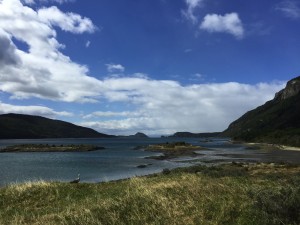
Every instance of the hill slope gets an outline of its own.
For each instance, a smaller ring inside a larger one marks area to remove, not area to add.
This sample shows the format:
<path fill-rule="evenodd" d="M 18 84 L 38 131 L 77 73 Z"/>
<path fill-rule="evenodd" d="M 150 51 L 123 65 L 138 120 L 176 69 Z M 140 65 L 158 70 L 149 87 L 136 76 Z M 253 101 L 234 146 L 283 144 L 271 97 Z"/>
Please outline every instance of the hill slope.
<path fill-rule="evenodd" d="M 221 134 L 220 132 L 204 133 L 199 133 L 183 132 L 177 132 L 172 135 L 168 137 L 181 138 L 203 138 L 216 137 L 220 135 Z"/>
<path fill-rule="evenodd" d="M 99 133 L 92 129 L 79 126 L 66 122 L 58 120 L 54 120 L 46 118 L 40 116 L 36 116 L 17 114 L 4 114 L 0 116 L 0 139 L 20 139 L 51 138 L 93 138 L 112 137 L 112 136 L 104 134 Z"/>
<path fill-rule="evenodd" d="M 300 146 L 300 77 L 296 77 L 288 82 L 285 88 L 276 94 L 274 99 L 255 109 L 246 113 L 242 117 L 230 124 L 228 128 L 223 133 L 224 136 L 228 136 L 238 140 L 260 142 L 264 142 L 288 145 L 296 146 Z"/>

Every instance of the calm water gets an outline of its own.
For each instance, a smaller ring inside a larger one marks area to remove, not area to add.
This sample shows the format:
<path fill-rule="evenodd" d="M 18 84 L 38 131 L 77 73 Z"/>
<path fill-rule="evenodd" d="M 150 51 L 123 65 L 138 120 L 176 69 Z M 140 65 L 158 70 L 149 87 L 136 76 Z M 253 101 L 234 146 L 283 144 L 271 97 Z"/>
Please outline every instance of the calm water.
<path fill-rule="evenodd" d="M 271 152 L 265 152 L 254 150 L 247 150 L 244 146 L 230 144 L 227 139 L 214 139 L 210 142 L 205 142 L 200 139 L 187 139 L 147 138 L 143 139 L 127 138 L 111 138 L 109 139 L 53 139 L 31 140 L 0 140 L 0 148 L 10 145 L 29 143 L 60 144 L 92 144 L 105 147 L 107 149 L 91 152 L 63 153 L 0 153 L 0 186 L 18 182 L 42 180 L 53 181 L 69 181 L 75 179 L 80 172 L 82 182 L 97 182 L 127 178 L 137 175 L 145 175 L 162 171 L 165 168 L 173 168 L 192 165 L 198 163 L 213 163 L 220 162 L 241 161 L 245 160 L 250 161 L 259 161 L 265 158 Z M 148 156 L 159 155 L 159 153 L 148 152 L 141 150 L 134 150 L 135 147 L 158 143 L 171 142 L 175 141 L 185 141 L 194 145 L 200 145 L 209 148 L 209 150 L 199 151 L 199 156 L 195 158 L 185 157 L 167 161 L 154 160 L 144 158 Z M 145 164 L 149 165 L 145 168 L 137 168 L 138 165 L 143 165 Z"/>

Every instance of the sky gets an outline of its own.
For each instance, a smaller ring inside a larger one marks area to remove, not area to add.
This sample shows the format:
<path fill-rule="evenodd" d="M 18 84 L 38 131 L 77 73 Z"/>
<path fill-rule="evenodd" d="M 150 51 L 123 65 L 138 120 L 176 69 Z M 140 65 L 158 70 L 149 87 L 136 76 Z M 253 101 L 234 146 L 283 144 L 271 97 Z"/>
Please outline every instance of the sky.
<path fill-rule="evenodd" d="M 43 116 L 66 121 L 79 125 L 89 127 L 106 134 L 126 135 L 143 132 L 151 136 L 168 135 L 178 131 L 201 132 L 213 132 L 225 130 L 231 122 L 274 97 L 275 93 L 282 89 L 287 81 L 300 74 L 300 0 L 255 0 L 251 1 L 223 0 L 102 0 L 93 1 L 73 0 L 0 0 L 0 114 L 9 113 L 18 113 Z"/>

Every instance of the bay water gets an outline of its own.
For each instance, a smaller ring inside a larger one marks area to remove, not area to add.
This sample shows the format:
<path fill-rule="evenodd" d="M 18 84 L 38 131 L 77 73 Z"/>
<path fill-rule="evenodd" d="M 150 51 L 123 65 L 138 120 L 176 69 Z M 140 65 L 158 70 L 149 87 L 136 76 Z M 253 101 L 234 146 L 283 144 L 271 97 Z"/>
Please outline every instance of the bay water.
<path fill-rule="evenodd" d="M 13 183 L 43 180 L 68 182 L 76 178 L 79 173 L 82 182 L 89 182 L 93 183 L 107 181 L 129 178 L 129 177 L 146 175 L 160 172 L 164 169 L 170 169 L 198 164 L 209 164 L 224 163 L 234 161 L 252 161 L 256 162 L 272 158 L 275 154 L 269 151 L 267 152 L 260 150 L 247 149 L 243 144 L 232 144 L 229 139 L 223 138 L 200 139 L 198 138 L 105 138 L 97 139 L 36 139 L 0 140 L 0 148 L 12 145 L 23 144 L 47 144 L 51 145 L 86 144 L 90 144 L 104 147 L 104 150 L 100 150 L 88 152 L 30 152 L 0 153 L 0 186 L 4 186 Z M 205 147 L 208 149 L 197 151 L 199 157 L 184 157 L 168 160 L 160 160 L 150 159 L 146 157 L 159 155 L 162 153 L 144 151 L 142 147 L 151 144 L 178 142 L 179 141 L 184 141 L 191 144 Z M 290 152 L 290 158 L 295 159 L 295 152 Z M 278 155 L 277 161 L 281 159 L 282 155 Z M 284 152 L 284 156 L 289 156 L 288 152 Z M 144 168 L 139 168 L 140 165 L 144 165 Z"/>

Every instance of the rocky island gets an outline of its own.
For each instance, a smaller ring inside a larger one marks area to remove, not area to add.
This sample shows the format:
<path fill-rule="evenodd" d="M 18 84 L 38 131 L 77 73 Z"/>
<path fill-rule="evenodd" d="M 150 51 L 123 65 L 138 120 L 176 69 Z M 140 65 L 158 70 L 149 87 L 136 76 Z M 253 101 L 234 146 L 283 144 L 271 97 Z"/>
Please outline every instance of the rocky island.
<path fill-rule="evenodd" d="M 18 145 L 8 146 L 2 149 L 0 149 L 0 153 L 7 152 L 83 152 L 99 150 L 104 149 L 104 147 L 97 146 L 93 145 L 81 144 L 77 145 L 73 144 L 69 145 L 59 145 L 39 144 L 20 144 L 22 145 Z"/>
<path fill-rule="evenodd" d="M 150 145 L 144 149 L 147 151 L 158 152 L 160 152 L 164 154 L 159 156 L 153 156 L 147 158 L 162 160 L 169 159 L 170 159 L 182 156 L 197 156 L 198 154 L 194 152 L 200 150 L 204 150 L 206 149 L 200 146 L 195 146 L 191 144 L 184 142 L 167 143 L 169 142 L 165 143 L 152 145 Z"/>

